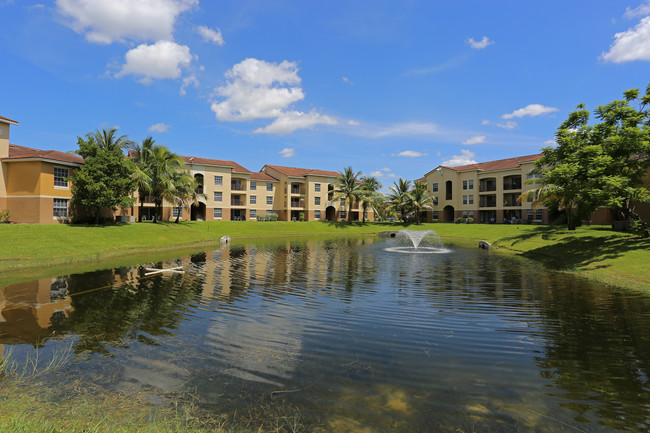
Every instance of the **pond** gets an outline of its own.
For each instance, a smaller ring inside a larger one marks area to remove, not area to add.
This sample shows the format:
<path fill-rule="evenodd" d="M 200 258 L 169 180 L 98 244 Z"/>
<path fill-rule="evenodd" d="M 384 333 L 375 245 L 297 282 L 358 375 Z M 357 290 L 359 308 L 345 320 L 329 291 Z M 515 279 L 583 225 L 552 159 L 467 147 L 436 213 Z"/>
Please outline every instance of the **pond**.
<path fill-rule="evenodd" d="M 442 254 L 402 254 L 392 249 L 395 239 L 361 238 L 251 242 L 155 264 L 165 268 L 180 266 L 184 272 L 148 274 L 139 266 L 49 278 L 13 285 L 0 290 L 0 355 L 26 360 L 38 350 L 43 359 L 69 347 L 70 353 L 61 366 L 40 377 L 37 385 L 55 388 L 71 380 L 87 381 L 107 392 L 139 391 L 151 394 L 154 404 L 164 404 L 167 397 L 188 392 L 205 413 L 254 416 L 264 420 L 298 413 L 304 427 L 317 431 L 427 431 L 554 432 L 648 431 L 650 427 L 650 297 L 644 294 L 616 289 L 546 270 L 527 261 L 482 250 L 452 248 Z"/>

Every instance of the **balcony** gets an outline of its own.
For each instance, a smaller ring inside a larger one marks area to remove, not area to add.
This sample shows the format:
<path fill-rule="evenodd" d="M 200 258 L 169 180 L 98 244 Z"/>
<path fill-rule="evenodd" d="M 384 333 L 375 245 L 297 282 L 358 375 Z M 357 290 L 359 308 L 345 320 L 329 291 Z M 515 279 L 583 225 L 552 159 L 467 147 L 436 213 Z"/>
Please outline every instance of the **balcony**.
<path fill-rule="evenodd" d="M 305 193 L 305 188 L 295 187 L 292 186 L 290 192 L 293 195 L 304 195 Z"/>
<path fill-rule="evenodd" d="M 521 175 L 517 175 L 513 176 L 507 176 L 503 178 L 503 189 L 506 190 L 514 190 L 521 189 L 522 187 L 522 182 Z"/>
<path fill-rule="evenodd" d="M 140 202 L 145 204 L 148 203 L 155 203 L 155 199 L 154 196 L 144 196 L 142 201 Z"/>
<path fill-rule="evenodd" d="M 202 194 L 204 193 L 204 189 L 203 186 L 200 186 L 196 188 L 195 191 L 198 194 Z"/>
<path fill-rule="evenodd" d="M 520 194 L 504 194 L 503 199 L 504 203 L 504 207 L 521 207 L 521 203 L 520 203 L 516 200 L 519 198 Z"/>
<path fill-rule="evenodd" d="M 496 191 L 496 184 L 489 184 L 483 185 L 482 183 L 479 187 L 479 192 L 487 192 Z"/>
<path fill-rule="evenodd" d="M 246 204 L 245 201 L 241 199 L 231 198 L 231 206 L 239 206 L 243 207 L 247 205 Z"/>
<path fill-rule="evenodd" d="M 246 186 L 245 184 L 237 183 L 231 183 L 231 190 L 234 191 L 244 191 L 246 190 Z"/>
<path fill-rule="evenodd" d="M 479 202 L 479 207 L 488 207 L 486 208 L 496 207 L 497 203 L 496 196 L 494 195 L 490 195 L 492 196 L 481 196 Z"/>
<path fill-rule="evenodd" d="M 294 208 L 302 208 L 304 205 L 304 200 L 302 199 L 292 199 L 290 203 L 291 207 Z"/>

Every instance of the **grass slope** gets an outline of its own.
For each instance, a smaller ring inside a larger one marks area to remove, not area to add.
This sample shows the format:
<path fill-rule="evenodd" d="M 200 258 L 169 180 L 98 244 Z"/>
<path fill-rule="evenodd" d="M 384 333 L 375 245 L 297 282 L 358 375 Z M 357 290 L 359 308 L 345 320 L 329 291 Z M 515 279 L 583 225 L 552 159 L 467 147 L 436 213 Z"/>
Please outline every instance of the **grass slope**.
<path fill-rule="evenodd" d="M 369 223 L 283 222 L 182 222 L 178 224 L 165 222 L 156 224 L 149 223 L 103 226 L 61 225 L 0 225 L 0 284 L 54 271 L 53 266 L 59 269 L 90 270 L 96 267 L 120 266 L 170 257 L 216 246 L 221 236 L 228 235 L 235 239 L 295 236 L 324 236 L 377 234 L 382 231 L 403 229 L 436 230 L 447 244 L 476 247 L 479 240 L 485 240 L 495 245 L 497 249 L 539 261 L 553 269 L 573 272 L 614 285 L 650 290 L 650 239 L 640 239 L 624 233 L 613 232 L 604 226 L 579 227 L 575 232 L 554 226 L 455 224 L 431 224 Z"/>

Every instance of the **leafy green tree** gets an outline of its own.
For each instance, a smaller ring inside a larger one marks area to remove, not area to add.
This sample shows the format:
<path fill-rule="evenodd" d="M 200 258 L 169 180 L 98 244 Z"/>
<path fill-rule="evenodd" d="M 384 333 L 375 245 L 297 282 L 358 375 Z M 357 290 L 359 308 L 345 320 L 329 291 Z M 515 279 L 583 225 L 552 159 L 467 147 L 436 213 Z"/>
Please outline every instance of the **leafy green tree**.
<path fill-rule="evenodd" d="M 363 213 L 363 221 L 365 224 L 365 215 L 368 210 L 371 206 L 376 213 L 375 203 L 380 190 L 382 185 L 376 177 L 366 176 L 362 178 L 361 188 L 362 192 L 362 198 L 361 205 Z"/>
<path fill-rule="evenodd" d="M 416 220 L 416 224 L 420 224 L 420 213 L 421 209 L 431 209 L 433 203 L 434 197 L 432 193 L 428 191 L 425 184 L 420 182 L 414 182 L 414 188 L 407 194 L 407 201 L 408 207 L 412 209 L 415 213 Z"/>
<path fill-rule="evenodd" d="M 398 211 L 402 220 L 405 221 L 408 206 L 409 206 L 409 194 L 411 187 L 411 181 L 400 178 L 398 181 L 394 181 L 394 185 L 389 188 L 389 193 L 387 198 L 390 203 L 389 209 Z"/>
<path fill-rule="evenodd" d="M 78 154 L 84 158 L 84 164 L 69 177 L 72 182 L 72 204 L 93 210 L 95 215 L 95 223 L 99 223 L 101 209 L 108 208 L 114 211 L 119 207 L 124 208 L 131 206 L 134 201 L 132 194 L 136 188 L 136 183 L 133 177 L 133 173 L 135 169 L 133 162 L 123 156 L 123 148 L 130 142 L 126 136 L 115 137 L 116 128 L 86 134 L 86 138 L 78 137 Z"/>
<path fill-rule="evenodd" d="M 134 177 L 136 180 L 140 205 L 138 221 L 141 222 L 144 211 L 144 203 L 146 196 L 150 194 L 150 187 L 151 183 L 150 170 L 152 155 L 152 150 L 155 144 L 155 140 L 151 137 L 144 138 L 140 144 L 133 142 L 129 145 L 129 157 L 134 161 L 135 165 Z"/>
<path fill-rule="evenodd" d="M 539 186 L 533 193 L 538 201 L 549 207 L 555 206 L 565 211 L 569 228 L 573 230 L 580 219 L 585 218 L 600 206 L 609 206 L 616 212 L 617 218 L 627 220 L 638 220 L 635 210 L 635 204 L 650 201 L 650 192 L 644 186 L 643 178 L 650 169 L 650 113 L 647 107 L 650 102 L 650 84 L 644 95 L 640 97 L 638 88 L 624 91 L 625 100 L 616 100 L 599 107 L 593 112 L 600 123 L 589 125 L 590 113 L 580 103 L 556 131 L 557 147 L 543 148 L 543 156 L 536 162 L 536 167 L 542 174 L 542 178 L 531 180 Z"/>
<path fill-rule="evenodd" d="M 199 193 L 197 192 L 199 187 L 202 186 L 199 181 L 195 177 L 194 179 L 188 171 L 184 170 L 178 172 L 173 175 L 172 185 L 173 185 L 172 189 L 168 191 L 164 194 L 164 198 L 169 202 L 173 203 L 178 210 L 175 222 L 179 223 L 182 208 L 185 207 L 189 208 L 193 204 L 197 203 L 200 198 L 206 198 L 205 194 Z"/>
<path fill-rule="evenodd" d="M 363 197 L 363 193 L 360 180 L 361 172 L 354 172 L 351 166 L 345 167 L 343 172 L 340 172 L 334 184 L 333 196 L 333 200 L 343 198 L 348 208 L 348 222 L 352 223 L 352 207 L 355 202 L 360 202 Z"/>

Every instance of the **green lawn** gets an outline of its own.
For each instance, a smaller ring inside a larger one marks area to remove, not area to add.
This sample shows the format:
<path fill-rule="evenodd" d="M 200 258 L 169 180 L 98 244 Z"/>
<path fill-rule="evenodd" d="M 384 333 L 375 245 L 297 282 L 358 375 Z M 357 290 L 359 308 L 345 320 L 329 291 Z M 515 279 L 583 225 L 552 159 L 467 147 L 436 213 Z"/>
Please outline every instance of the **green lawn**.
<path fill-rule="evenodd" d="M 504 251 L 541 262 L 550 268 L 572 272 L 619 286 L 650 290 L 650 239 L 640 239 L 628 234 L 615 232 L 604 226 L 581 227 L 572 232 L 563 227 L 518 225 L 441 224 L 357 223 L 297 222 L 190 222 L 153 224 L 149 223 L 103 226 L 63 225 L 0 225 L 0 284 L 8 284 L 12 281 L 51 274 L 55 267 L 65 272 L 88 270 L 95 268 L 125 265 L 165 258 L 215 246 L 222 235 L 230 235 L 233 239 L 294 236 L 334 236 L 369 235 L 388 230 L 399 230 L 406 227 L 418 230 L 432 229 L 439 233 L 447 244 L 476 247 L 480 239 L 496 245 L 496 251 Z"/>

